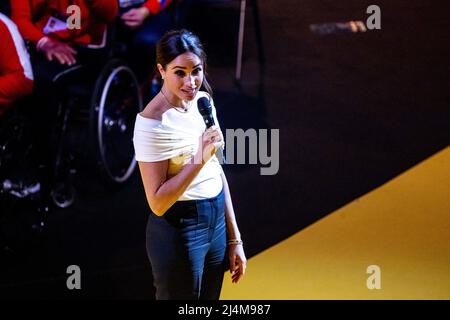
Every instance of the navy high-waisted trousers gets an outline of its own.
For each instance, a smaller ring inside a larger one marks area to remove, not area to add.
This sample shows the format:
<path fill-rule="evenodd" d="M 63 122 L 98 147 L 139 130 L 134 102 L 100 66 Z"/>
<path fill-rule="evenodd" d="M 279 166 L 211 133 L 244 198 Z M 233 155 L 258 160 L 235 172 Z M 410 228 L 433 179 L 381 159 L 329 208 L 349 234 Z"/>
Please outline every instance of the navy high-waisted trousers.
<path fill-rule="evenodd" d="M 223 190 L 216 197 L 199 200 L 177 201 L 161 218 L 151 213 L 148 220 L 146 237 L 147 253 L 151 264 L 154 282 L 156 289 L 156 299 L 161 300 L 215 300 L 219 299 L 224 273 L 227 267 L 225 207 L 224 202 L 224 195 Z"/>

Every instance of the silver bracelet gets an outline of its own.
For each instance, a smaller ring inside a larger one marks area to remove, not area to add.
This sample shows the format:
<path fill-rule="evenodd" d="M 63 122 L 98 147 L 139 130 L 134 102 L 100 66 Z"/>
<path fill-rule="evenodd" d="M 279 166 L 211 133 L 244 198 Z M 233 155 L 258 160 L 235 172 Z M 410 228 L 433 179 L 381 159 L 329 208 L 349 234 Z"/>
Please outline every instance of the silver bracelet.
<path fill-rule="evenodd" d="M 238 239 L 231 239 L 227 241 L 228 245 L 243 245 L 243 241 Z"/>

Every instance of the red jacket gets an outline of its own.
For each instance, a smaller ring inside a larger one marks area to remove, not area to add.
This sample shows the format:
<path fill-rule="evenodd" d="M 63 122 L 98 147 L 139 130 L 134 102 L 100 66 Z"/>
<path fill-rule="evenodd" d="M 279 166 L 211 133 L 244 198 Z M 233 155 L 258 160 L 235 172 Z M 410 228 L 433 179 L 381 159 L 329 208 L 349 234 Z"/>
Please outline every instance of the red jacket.
<path fill-rule="evenodd" d="M 88 44 L 97 44 L 101 43 L 106 25 L 114 21 L 118 13 L 118 7 L 117 0 L 17 0 L 11 1 L 11 8 L 12 18 L 17 25 L 23 37 L 36 44 L 43 36 L 48 36 L 67 43 Z M 71 5 L 76 5 L 80 7 L 81 15 L 81 28 L 77 29 L 57 31 L 46 35 L 43 30 L 49 19 L 55 11 L 67 17 L 66 9 Z"/>
<path fill-rule="evenodd" d="M 8 18 L 4 15 L 0 13 L 0 100 L 0 115 L 4 113 L 7 107 L 11 106 L 16 99 L 31 93 L 33 86 L 33 76 L 29 56 L 27 52 L 22 38 L 19 33 L 15 24 Z"/>
<path fill-rule="evenodd" d="M 143 6 L 147 8 L 153 16 L 154 15 L 158 13 L 167 7 L 172 1 L 170 0 L 149 0 L 145 2 Z"/>

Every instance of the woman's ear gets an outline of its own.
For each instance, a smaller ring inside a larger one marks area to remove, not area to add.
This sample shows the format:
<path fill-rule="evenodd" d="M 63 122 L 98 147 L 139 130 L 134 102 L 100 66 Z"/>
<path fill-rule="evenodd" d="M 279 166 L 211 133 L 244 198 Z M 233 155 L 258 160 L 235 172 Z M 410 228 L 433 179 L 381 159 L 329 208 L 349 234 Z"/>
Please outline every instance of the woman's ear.
<path fill-rule="evenodd" d="M 157 66 L 157 68 L 160 74 L 162 79 L 164 80 L 165 75 L 165 71 L 161 64 L 158 63 Z"/>

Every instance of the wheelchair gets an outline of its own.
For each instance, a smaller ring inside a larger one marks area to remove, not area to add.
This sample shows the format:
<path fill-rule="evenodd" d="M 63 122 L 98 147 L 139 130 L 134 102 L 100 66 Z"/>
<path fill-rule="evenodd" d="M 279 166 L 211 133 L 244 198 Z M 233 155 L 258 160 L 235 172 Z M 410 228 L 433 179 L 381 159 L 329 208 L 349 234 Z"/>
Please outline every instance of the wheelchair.
<path fill-rule="evenodd" d="M 54 185 L 50 195 L 56 207 L 65 208 L 74 203 L 75 189 L 73 185 L 73 176 L 81 171 L 98 177 L 104 186 L 108 188 L 118 188 L 127 182 L 134 172 L 137 165 L 134 155 L 134 150 L 132 141 L 135 117 L 143 108 L 143 100 L 138 80 L 134 72 L 122 57 L 125 49 L 123 44 L 113 42 L 114 34 L 112 30 L 112 35 L 108 41 L 108 51 L 105 64 L 93 72 L 89 66 L 81 65 L 76 71 L 75 80 L 66 85 L 59 105 L 55 144 L 56 148 L 56 154 L 53 177 Z"/>
<path fill-rule="evenodd" d="M 75 161 L 80 169 L 84 169 L 97 175 L 106 186 L 117 187 L 127 182 L 135 170 L 137 163 L 134 157 L 134 150 L 132 141 L 135 117 L 143 108 L 142 98 L 138 81 L 134 73 L 122 59 L 112 58 L 102 68 L 99 74 L 95 79 L 91 78 L 89 70 L 77 77 L 81 82 L 70 84 L 66 87 L 63 100 L 58 111 L 57 147 L 54 171 L 54 176 L 56 184 L 51 194 L 54 204 L 62 208 L 70 206 L 74 200 L 74 190 L 71 184 L 71 176 L 77 172 Z"/>
<path fill-rule="evenodd" d="M 137 165 L 132 141 L 135 117 L 143 108 L 143 101 L 139 83 L 134 72 L 122 57 L 121 52 L 127 48 L 114 45 L 113 38 L 108 38 L 106 62 L 94 70 L 88 65 L 79 65 L 72 75 L 73 80 L 64 85 L 62 92 L 58 92 L 58 106 L 56 124 L 51 142 L 54 153 L 51 174 L 45 178 L 49 181 L 49 188 L 45 188 L 42 183 L 25 183 L 21 178 L 21 172 L 32 165 L 30 155 L 33 151 L 35 140 L 28 126 L 32 119 L 27 119 L 18 111 L 20 107 L 10 110 L 7 121 L 0 121 L 0 243 L 6 243 L 9 247 L 17 248 L 34 242 L 34 235 L 43 233 L 48 215 L 55 208 L 67 208 L 74 203 L 77 191 L 82 190 L 116 190 L 128 182 L 135 171 Z"/>

